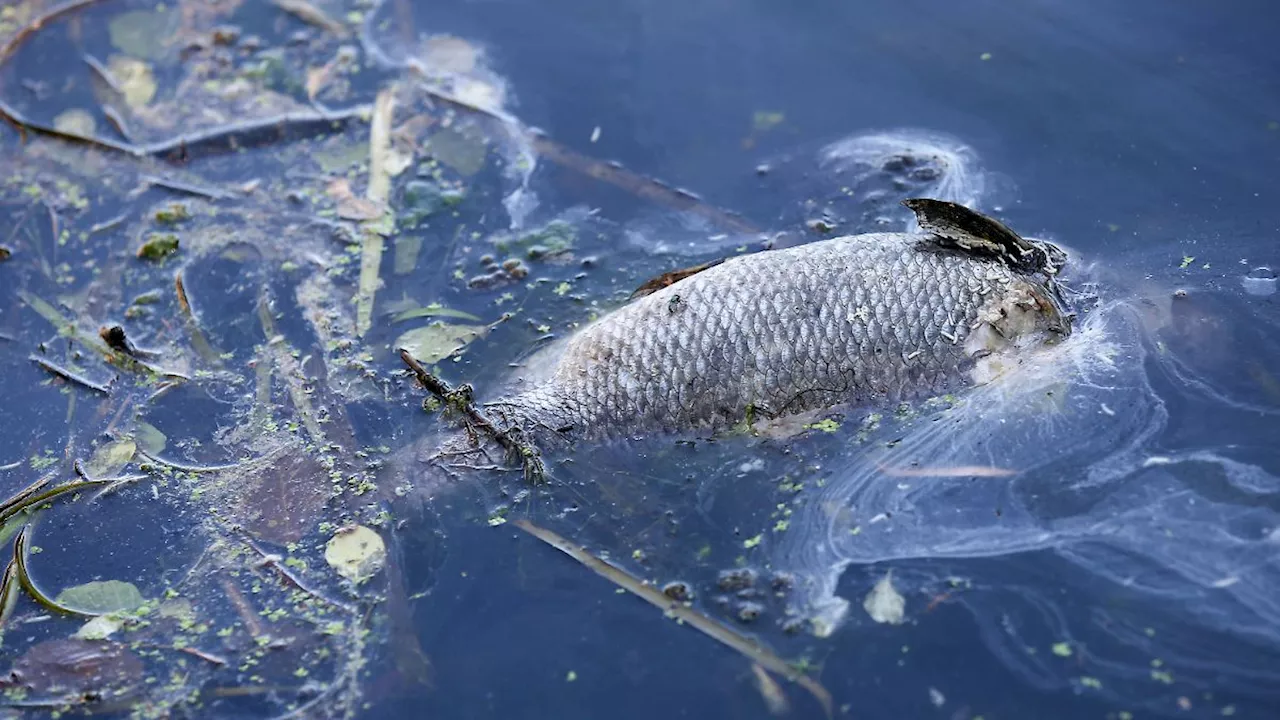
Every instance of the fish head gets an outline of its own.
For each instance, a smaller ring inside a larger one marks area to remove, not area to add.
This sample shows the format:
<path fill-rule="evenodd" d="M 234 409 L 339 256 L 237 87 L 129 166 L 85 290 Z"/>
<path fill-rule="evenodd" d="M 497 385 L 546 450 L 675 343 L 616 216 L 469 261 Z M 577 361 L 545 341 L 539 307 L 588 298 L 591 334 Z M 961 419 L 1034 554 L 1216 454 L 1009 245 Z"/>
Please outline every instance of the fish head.
<path fill-rule="evenodd" d="M 1003 292 L 992 294 L 992 298 L 980 311 L 976 325 L 965 340 L 964 349 L 973 362 L 969 377 L 975 385 L 987 384 L 1022 364 L 1028 356 L 1043 348 L 1057 344 L 1070 335 L 1073 317 L 1056 281 L 1051 275 L 1046 279 L 1024 276 L 1009 282 Z"/>

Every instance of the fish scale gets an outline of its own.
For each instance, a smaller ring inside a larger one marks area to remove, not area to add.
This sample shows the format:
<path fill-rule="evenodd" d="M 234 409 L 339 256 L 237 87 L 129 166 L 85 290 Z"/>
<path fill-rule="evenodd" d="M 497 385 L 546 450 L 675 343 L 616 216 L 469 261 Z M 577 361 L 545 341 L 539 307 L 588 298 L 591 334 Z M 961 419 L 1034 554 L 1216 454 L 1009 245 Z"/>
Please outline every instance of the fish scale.
<path fill-rule="evenodd" d="M 1031 308 L 1032 325 L 998 329 L 999 344 L 1020 340 L 1012 335 L 1062 326 L 1056 305 L 1045 300 L 1047 281 L 1016 269 L 997 258 L 944 245 L 928 234 L 880 233 L 839 238 L 733 258 L 631 302 L 529 359 L 524 374 L 506 389 L 504 398 L 487 404 L 506 424 L 552 431 L 577 438 L 598 438 L 650 432 L 727 427 L 748 416 L 775 417 L 846 403 L 857 405 L 941 395 L 973 381 L 968 375 L 977 359 L 1000 348 L 969 341 L 981 325 L 1006 322 L 1008 308 Z"/>

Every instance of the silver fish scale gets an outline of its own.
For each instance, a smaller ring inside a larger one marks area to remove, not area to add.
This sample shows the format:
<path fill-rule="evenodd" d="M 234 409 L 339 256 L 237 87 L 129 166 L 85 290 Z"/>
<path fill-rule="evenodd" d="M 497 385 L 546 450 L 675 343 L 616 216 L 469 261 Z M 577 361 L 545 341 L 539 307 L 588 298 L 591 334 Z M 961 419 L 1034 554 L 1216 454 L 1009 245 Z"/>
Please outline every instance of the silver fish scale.
<path fill-rule="evenodd" d="M 512 397 L 490 404 L 508 420 L 532 428 L 570 430 L 578 437 L 616 436 L 644 431 L 723 427 L 743 420 L 752 406 L 757 417 L 779 416 L 838 404 L 898 400 L 943 393 L 957 386 L 969 360 L 962 345 L 984 308 L 1033 282 L 996 261 L 938 247 L 920 235 L 873 234 L 836 239 L 731 259 L 621 307 L 575 334 L 562 349 L 531 359 L 531 375 Z"/>

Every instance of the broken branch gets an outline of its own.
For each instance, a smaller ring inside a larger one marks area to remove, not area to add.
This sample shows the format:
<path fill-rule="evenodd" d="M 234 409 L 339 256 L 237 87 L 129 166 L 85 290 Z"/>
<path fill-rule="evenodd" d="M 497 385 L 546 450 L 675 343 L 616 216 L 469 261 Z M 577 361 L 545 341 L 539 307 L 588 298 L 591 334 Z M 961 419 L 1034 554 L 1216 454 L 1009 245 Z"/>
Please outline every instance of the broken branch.
<path fill-rule="evenodd" d="M 407 349 L 399 348 L 398 352 L 402 360 L 415 376 L 421 385 L 446 406 L 463 414 L 471 425 L 485 433 L 511 455 L 519 457 L 526 480 L 537 483 L 545 479 L 545 468 L 537 448 L 516 438 L 511 432 L 500 429 L 482 413 L 473 401 L 470 385 L 453 388 L 445 380 L 429 373 Z"/>

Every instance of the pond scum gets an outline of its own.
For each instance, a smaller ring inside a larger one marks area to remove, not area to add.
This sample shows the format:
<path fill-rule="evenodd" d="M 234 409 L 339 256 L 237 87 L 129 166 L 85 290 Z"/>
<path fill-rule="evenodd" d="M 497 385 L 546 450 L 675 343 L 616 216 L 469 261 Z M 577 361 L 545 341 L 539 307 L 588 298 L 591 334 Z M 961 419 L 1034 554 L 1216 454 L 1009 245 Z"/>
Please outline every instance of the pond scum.
<path fill-rule="evenodd" d="M 0 9 L 0 117 L 14 128 L 0 139 L 4 308 L 0 318 L 9 408 L 7 449 L 28 456 L 0 459 L 11 497 L 0 506 L 0 535 L 14 547 L 0 587 L 4 707 L 37 711 L 91 710 L 157 718 L 216 705 L 222 713 L 279 717 L 354 717 L 385 687 L 369 686 L 371 663 L 389 657 L 396 684 L 430 688 L 432 665 L 409 624 L 409 598 L 388 538 L 391 502 L 406 491 L 378 476 L 391 447 L 360 442 L 350 408 L 379 403 L 405 409 L 417 404 L 414 374 L 387 372 L 385 360 L 398 347 L 427 389 L 474 427 L 484 427 L 430 371 L 521 311 L 511 292 L 498 297 L 493 321 L 429 298 L 395 297 L 387 289 L 418 265 L 424 242 L 405 231 L 445 217 L 454 250 L 493 247 L 525 254 L 503 262 L 481 259 L 478 276 L 459 264 L 448 279 L 456 288 L 494 287 L 526 279 L 552 314 L 518 326 L 528 341 L 583 319 L 583 297 L 568 281 L 545 282 L 538 273 L 571 255 L 575 228 L 562 223 L 528 231 L 497 227 L 466 205 L 501 202 L 515 215 L 532 202 L 527 181 L 537 158 L 736 233 L 752 231 L 748 222 L 680 190 L 589 158 L 524 128 L 504 110 L 506 91 L 474 47 L 454 37 L 433 37 L 394 74 L 369 69 L 352 41 L 375 6 L 279 0 L 259 18 L 230 2 L 183 0 L 153 6 L 116 0 L 79 0 L 59 5 L 28 0 Z M 512 523 L 673 617 L 744 655 L 769 708 L 788 707 L 772 674 L 796 682 L 832 714 L 831 697 L 802 664 L 785 661 L 748 636 L 551 531 L 522 519 Z M 289 37 L 253 37 L 232 22 L 273 21 L 290 16 Z M 69 66 L 48 72 L 26 50 L 63 47 Z M 84 547 L 72 527 L 95 528 L 109 549 Z M 533 481 L 541 475 L 521 445 L 510 444 Z"/>

